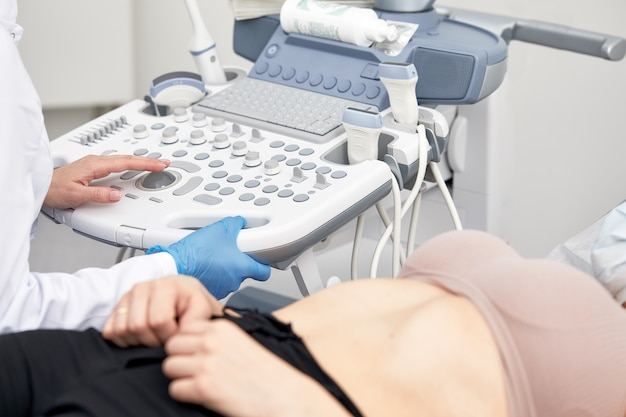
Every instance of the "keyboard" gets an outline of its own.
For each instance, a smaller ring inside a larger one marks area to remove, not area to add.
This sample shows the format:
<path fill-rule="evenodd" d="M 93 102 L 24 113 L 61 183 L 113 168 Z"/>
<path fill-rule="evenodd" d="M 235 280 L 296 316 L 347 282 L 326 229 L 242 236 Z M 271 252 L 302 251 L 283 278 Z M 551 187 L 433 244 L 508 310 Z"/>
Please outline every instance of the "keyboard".
<path fill-rule="evenodd" d="M 247 77 L 232 86 L 199 102 L 194 110 L 215 117 L 222 117 L 228 121 L 244 123 L 248 125 L 316 143 L 325 143 L 343 133 L 342 119 L 343 111 L 349 107 L 371 111 L 379 111 L 375 106 L 273 83 Z"/>

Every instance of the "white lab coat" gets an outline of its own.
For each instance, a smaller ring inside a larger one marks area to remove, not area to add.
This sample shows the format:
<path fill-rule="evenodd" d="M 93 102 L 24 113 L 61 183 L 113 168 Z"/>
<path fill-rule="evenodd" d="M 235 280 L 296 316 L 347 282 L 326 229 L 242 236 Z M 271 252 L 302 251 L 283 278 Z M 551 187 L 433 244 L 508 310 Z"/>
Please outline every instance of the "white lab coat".
<path fill-rule="evenodd" d="M 2 189 L 0 204 L 0 333 L 4 333 L 37 328 L 60 328 L 83 329 L 89 327 L 100 328 L 120 296 L 138 282 L 176 273 L 175 261 L 168 253 L 162 253 L 132 258 L 108 269 L 86 268 L 72 274 L 31 272 L 29 266 L 30 241 L 34 236 L 37 218 L 52 177 L 52 162 L 39 98 L 19 56 L 17 45 L 22 29 L 16 23 L 17 7 L 16 0 L 1 0 L 0 6 L 0 182 Z"/>

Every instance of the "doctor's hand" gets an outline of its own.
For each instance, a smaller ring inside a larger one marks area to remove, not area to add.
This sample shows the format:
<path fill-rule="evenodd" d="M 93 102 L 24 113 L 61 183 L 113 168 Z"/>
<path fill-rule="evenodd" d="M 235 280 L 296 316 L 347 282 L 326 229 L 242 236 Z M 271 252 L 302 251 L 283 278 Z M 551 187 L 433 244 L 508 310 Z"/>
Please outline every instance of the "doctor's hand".
<path fill-rule="evenodd" d="M 178 331 L 179 326 L 190 321 L 205 321 L 214 314 L 220 314 L 223 309 L 222 305 L 212 296 L 196 278 L 185 276 L 172 276 L 159 279 L 135 284 L 131 290 L 123 296 L 113 310 L 102 331 L 104 337 L 121 347 L 136 346 L 140 345 L 154 347 L 163 345 L 174 334 Z"/>
<path fill-rule="evenodd" d="M 178 273 L 198 278 L 214 297 L 221 299 L 240 287 L 242 281 L 247 278 L 264 281 L 269 278 L 271 270 L 270 266 L 260 263 L 238 249 L 237 238 L 240 231 L 246 224 L 246 220 L 240 216 L 226 218 L 195 231 L 184 238 L 168 247 L 156 246 L 149 248 L 146 254 L 161 252 L 165 251 L 171 254 L 176 263 Z"/>
<path fill-rule="evenodd" d="M 89 187 L 91 181 L 105 177 L 112 173 L 130 170 L 159 172 L 169 166 L 170 161 L 129 155 L 119 155 L 103 156 L 89 155 L 54 170 L 51 183 L 44 204 L 52 208 L 60 209 L 75 208 L 86 202 L 111 203 L 119 201 L 121 197 L 120 191 L 107 187 Z"/>

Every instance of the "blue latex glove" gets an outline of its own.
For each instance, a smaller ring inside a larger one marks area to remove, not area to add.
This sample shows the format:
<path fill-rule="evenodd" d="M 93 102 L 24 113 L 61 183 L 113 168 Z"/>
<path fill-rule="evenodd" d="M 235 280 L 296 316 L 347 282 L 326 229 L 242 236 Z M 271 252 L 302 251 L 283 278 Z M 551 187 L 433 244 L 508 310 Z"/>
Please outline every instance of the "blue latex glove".
<path fill-rule="evenodd" d="M 146 254 L 162 252 L 167 252 L 173 256 L 179 273 L 195 277 L 218 299 L 222 298 L 239 288 L 242 281 L 247 278 L 264 281 L 270 277 L 270 267 L 258 262 L 246 254 L 240 251 L 236 243 L 239 232 L 246 224 L 246 220 L 240 216 L 226 218 L 195 231 L 179 241 L 166 248 L 159 246 L 153 246 L 147 250 Z"/>

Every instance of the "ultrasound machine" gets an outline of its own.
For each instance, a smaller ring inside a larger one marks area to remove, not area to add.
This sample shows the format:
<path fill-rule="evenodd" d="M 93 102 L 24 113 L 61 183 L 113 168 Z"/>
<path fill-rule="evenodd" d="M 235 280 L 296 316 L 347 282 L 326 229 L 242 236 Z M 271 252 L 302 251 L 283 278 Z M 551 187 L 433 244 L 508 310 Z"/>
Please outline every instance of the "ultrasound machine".
<path fill-rule="evenodd" d="M 457 120 L 457 106 L 476 104 L 498 89 L 505 76 L 509 41 L 518 40 L 615 60 L 622 59 L 626 51 L 625 39 L 539 22 L 434 6 L 434 0 L 376 0 L 373 9 L 382 20 L 415 28 L 404 48 L 390 52 L 384 45 L 360 46 L 335 40 L 283 31 L 279 14 L 234 22 L 234 49 L 237 54 L 255 63 L 249 71 L 221 66 L 193 1 L 186 1 L 196 35 L 194 55 L 200 73 L 174 72 L 155 79 L 146 98 L 134 100 L 50 142 L 56 168 L 87 155 L 132 154 L 171 160 L 169 168 L 159 173 L 127 171 L 93 182 L 122 190 L 122 201 L 107 206 L 90 203 L 71 210 L 42 209 L 46 215 L 81 234 L 110 244 L 143 250 L 155 245 L 168 245 L 199 228 L 230 215 L 241 215 L 248 220 L 237 241 L 241 250 L 279 270 L 291 269 L 304 296 L 328 285 L 316 271 L 314 246 L 391 195 L 395 205 L 390 217 L 380 209 L 386 231 L 380 241 L 392 240 L 395 266 L 407 255 L 399 248 L 401 217 L 413 209 L 422 190 L 439 186 L 457 228 L 461 226 L 445 181 L 456 175 L 447 155 L 449 146 L 464 134 Z"/>

